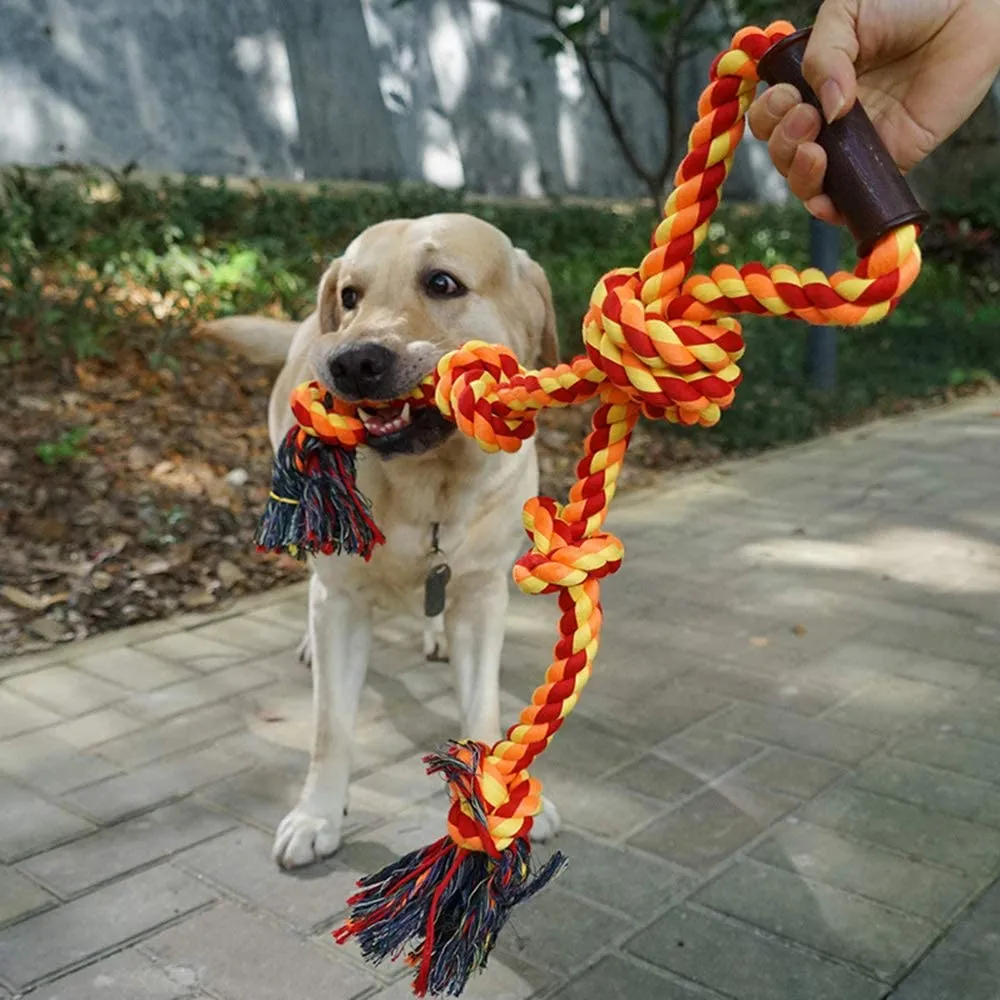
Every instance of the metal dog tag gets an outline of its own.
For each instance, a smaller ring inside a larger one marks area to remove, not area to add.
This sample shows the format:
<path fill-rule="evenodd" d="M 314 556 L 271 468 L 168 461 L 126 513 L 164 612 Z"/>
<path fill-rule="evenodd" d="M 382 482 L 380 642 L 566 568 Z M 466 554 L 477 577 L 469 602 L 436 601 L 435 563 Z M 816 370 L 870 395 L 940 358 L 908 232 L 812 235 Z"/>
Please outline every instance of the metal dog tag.
<path fill-rule="evenodd" d="M 430 568 L 425 581 L 425 615 L 429 618 L 433 618 L 443 613 L 446 601 L 446 589 L 451 577 L 451 568 L 445 561 Z"/>

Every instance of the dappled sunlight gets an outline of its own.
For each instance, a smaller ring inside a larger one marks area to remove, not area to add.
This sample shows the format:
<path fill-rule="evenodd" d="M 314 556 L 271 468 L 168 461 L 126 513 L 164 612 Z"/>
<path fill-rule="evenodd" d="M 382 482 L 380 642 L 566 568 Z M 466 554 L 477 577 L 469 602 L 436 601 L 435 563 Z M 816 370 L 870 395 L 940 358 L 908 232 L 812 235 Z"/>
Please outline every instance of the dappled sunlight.
<path fill-rule="evenodd" d="M 268 116 L 288 142 L 296 142 L 299 138 L 299 125 L 289 60 L 284 41 L 277 31 L 271 30 L 263 35 L 238 37 L 233 46 L 234 57 L 239 68 L 249 77 L 258 80 L 261 111 Z"/>
<path fill-rule="evenodd" d="M 530 197 L 541 197 L 545 193 L 542 185 L 540 166 L 536 156 L 533 138 L 530 129 L 521 117 L 509 111 L 493 110 L 487 116 L 487 121 L 495 134 L 506 139 L 508 145 L 520 151 L 519 188 L 522 193 Z"/>
<path fill-rule="evenodd" d="M 469 0 L 468 8 L 470 27 L 477 42 L 488 43 L 499 24 L 501 13 L 501 7 L 493 0 Z"/>
<path fill-rule="evenodd" d="M 443 104 L 435 64 L 435 53 L 426 42 L 429 33 L 435 30 L 425 17 L 417 15 L 412 6 L 395 9 L 390 4 L 367 0 L 362 5 L 368 40 L 376 60 L 379 86 L 383 102 L 390 113 L 395 137 L 407 165 L 406 176 L 446 189 L 461 188 L 465 183 L 461 152 L 453 129 L 449 111 Z M 452 42 L 440 47 L 446 50 Z"/>
<path fill-rule="evenodd" d="M 578 110 L 585 98 L 583 74 L 578 58 L 573 52 L 564 50 L 555 56 L 556 84 L 561 98 L 558 115 L 558 138 L 560 158 L 567 186 L 571 189 L 578 188 L 582 178 L 583 154 L 578 117 Z"/>
<path fill-rule="evenodd" d="M 442 136 L 437 144 L 428 144 L 423 151 L 421 161 L 424 178 L 430 183 L 446 188 L 460 188 L 464 183 L 464 174 L 462 169 L 460 152 L 445 123 L 435 116 L 428 115 L 429 123 L 428 133 L 440 130 Z"/>
<path fill-rule="evenodd" d="M 744 546 L 740 552 L 755 561 L 822 570 L 861 573 L 942 593 L 1000 593 L 1000 545 L 951 531 L 907 526 L 895 526 L 873 532 L 853 542 L 816 540 L 806 537 L 774 539 Z"/>
<path fill-rule="evenodd" d="M 546 56 L 537 46 L 544 23 L 491 0 L 398 5 L 389 0 L 363 0 L 356 14 L 317 21 L 257 2 L 234 14 L 184 11 L 183 5 L 126 5 L 118 16 L 96 14 L 90 21 L 65 3 L 48 12 L 28 3 L 14 10 L 9 38 L 35 37 L 46 24 L 46 41 L 27 49 L 2 52 L 0 87 L 8 104 L 0 132 L 7 162 L 50 163 L 62 161 L 138 165 L 141 169 L 247 176 L 415 180 L 447 188 L 466 187 L 482 193 L 536 197 L 570 192 L 588 196 L 632 196 L 637 186 L 608 131 L 602 110 L 570 49 Z M 620 115 L 630 129 L 643 122 L 640 155 L 656 159 L 662 140 L 663 109 L 644 83 L 621 66 L 615 66 L 614 95 Z M 772 198 L 773 173 L 766 158 L 755 155 L 751 186 Z M 704 84 L 704 65 L 685 65 L 681 90 L 692 93 Z M 354 115 L 365 124 L 363 142 L 340 142 L 320 133 L 357 132 Z M 616 15 L 611 21 L 625 49 L 638 43 Z M 162 49 L 171 51 L 176 63 L 166 71 Z M 583 6 L 562 13 L 577 18 Z M 587 156 L 586 149 L 602 149 L 601 156 Z"/>
<path fill-rule="evenodd" d="M 4 113 L 0 118 L 0 144 L 7 162 L 33 163 L 44 162 L 49 158 L 50 150 L 44 148 L 51 135 L 58 133 L 63 149 L 72 149 L 84 143 L 89 132 L 85 117 L 73 103 L 46 86 L 36 70 L 5 62 L 0 64 L 0 89 L 4 102 Z M 45 107 L 45 116 L 41 114 L 41 107 Z"/>
<path fill-rule="evenodd" d="M 434 18 L 433 28 L 428 37 L 428 47 L 435 67 L 438 89 L 442 106 L 446 112 L 453 112 L 458 105 L 468 85 L 469 73 L 468 56 L 459 26 L 455 20 L 449 17 L 440 15 Z"/>
<path fill-rule="evenodd" d="M 106 77 L 106 59 L 104 53 L 95 53 L 86 43 L 84 36 L 84 12 L 70 3 L 60 5 L 60 30 L 53 34 L 53 46 L 60 57 L 73 66 L 82 74 L 95 81 L 103 81 Z"/>

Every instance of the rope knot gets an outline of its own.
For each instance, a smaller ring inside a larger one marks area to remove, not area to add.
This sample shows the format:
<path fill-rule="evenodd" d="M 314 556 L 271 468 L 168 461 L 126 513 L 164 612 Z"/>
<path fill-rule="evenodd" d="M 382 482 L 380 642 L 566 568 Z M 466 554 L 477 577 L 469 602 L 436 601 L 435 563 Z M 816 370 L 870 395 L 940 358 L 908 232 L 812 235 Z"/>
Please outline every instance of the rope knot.
<path fill-rule="evenodd" d="M 536 409 L 514 408 L 500 396 L 501 391 L 523 382 L 525 372 L 514 353 L 508 347 L 472 340 L 459 349 L 444 355 L 438 363 L 435 401 L 444 418 L 454 421 L 463 433 L 475 439 L 486 452 L 517 451 L 522 442 L 534 434 Z"/>
<path fill-rule="evenodd" d="M 658 271 L 644 284 L 641 271 L 611 271 L 595 286 L 583 331 L 587 354 L 594 365 L 650 418 L 685 424 L 714 425 L 732 401 L 742 374 L 737 364 L 745 349 L 739 321 L 723 315 L 712 319 L 706 309 L 706 319 L 673 317 L 668 311 L 671 302 L 678 297 L 676 285 L 686 274 L 691 261 L 682 261 L 683 265 L 670 278 L 675 287 L 664 292 L 665 273 Z M 660 295 L 647 305 L 646 297 Z"/>
<path fill-rule="evenodd" d="M 293 391 L 291 397 L 291 408 L 299 427 L 308 435 L 317 438 L 327 444 L 349 449 L 357 447 L 366 440 L 366 432 L 363 424 L 356 412 L 356 406 L 335 397 L 316 380 L 299 384 Z"/>
<path fill-rule="evenodd" d="M 514 580 L 525 593 L 554 593 L 561 589 L 579 586 L 589 580 L 597 580 L 617 571 L 625 554 L 622 543 L 613 535 L 588 528 L 588 520 L 571 521 L 565 516 L 566 508 L 551 498 L 539 497 L 528 501 L 524 507 L 523 520 L 526 531 L 532 543 L 532 549 L 518 560 L 514 568 Z"/>
<path fill-rule="evenodd" d="M 532 825 L 532 819 L 541 809 L 541 785 L 525 771 L 503 770 L 501 761 L 491 755 L 491 747 L 469 739 L 449 744 L 446 750 L 424 756 L 428 774 L 441 773 L 447 781 L 452 800 L 448 818 L 448 833 L 458 847 L 469 851 L 482 852 L 495 857 L 508 848 L 515 839 L 527 837 Z"/>

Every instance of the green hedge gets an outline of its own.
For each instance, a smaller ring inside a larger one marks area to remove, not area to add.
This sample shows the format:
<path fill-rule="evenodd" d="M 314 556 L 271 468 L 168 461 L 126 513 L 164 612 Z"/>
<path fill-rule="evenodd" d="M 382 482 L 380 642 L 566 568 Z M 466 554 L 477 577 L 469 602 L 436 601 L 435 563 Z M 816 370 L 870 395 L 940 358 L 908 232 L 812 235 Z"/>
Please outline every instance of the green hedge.
<path fill-rule="evenodd" d="M 462 194 L 417 187 L 346 192 L 342 189 L 246 191 L 196 180 L 150 184 L 126 177 L 13 170 L 2 174 L 0 221 L 0 361 L 109 355 L 127 336 L 143 348 L 154 365 L 171 363 L 171 345 L 198 317 L 260 311 L 299 317 L 311 310 L 316 282 L 325 264 L 362 228 L 380 219 L 442 211 L 470 211 L 499 226 L 544 265 L 553 285 L 564 352 L 573 353 L 579 343 L 579 321 L 595 282 L 608 268 L 638 263 L 648 245 L 653 217 L 646 211 L 567 205 L 538 207 L 468 201 Z M 879 326 L 840 333 L 841 390 L 827 397 L 811 391 L 803 375 L 806 327 L 796 322 L 747 319 L 746 377 L 733 410 L 712 433 L 723 450 L 750 450 L 805 438 L 833 427 L 996 375 L 999 312 L 979 280 L 951 266 L 927 264 L 919 281 L 892 318 Z M 717 214 L 698 262 L 701 269 L 721 260 L 806 263 L 808 225 L 804 210 L 724 206 Z"/>

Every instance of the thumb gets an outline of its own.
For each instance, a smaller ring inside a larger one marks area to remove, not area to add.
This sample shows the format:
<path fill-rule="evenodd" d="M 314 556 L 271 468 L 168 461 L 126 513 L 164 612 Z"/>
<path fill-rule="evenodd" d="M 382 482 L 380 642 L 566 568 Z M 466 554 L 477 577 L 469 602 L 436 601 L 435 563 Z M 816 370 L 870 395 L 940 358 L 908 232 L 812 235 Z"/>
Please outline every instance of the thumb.
<path fill-rule="evenodd" d="M 857 83 L 854 65 L 859 53 L 857 30 L 858 0 L 824 0 L 819 9 L 803 59 L 803 75 L 820 100 L 827 122 L 832 122 L 850 109 L 856 100 Z"/>

